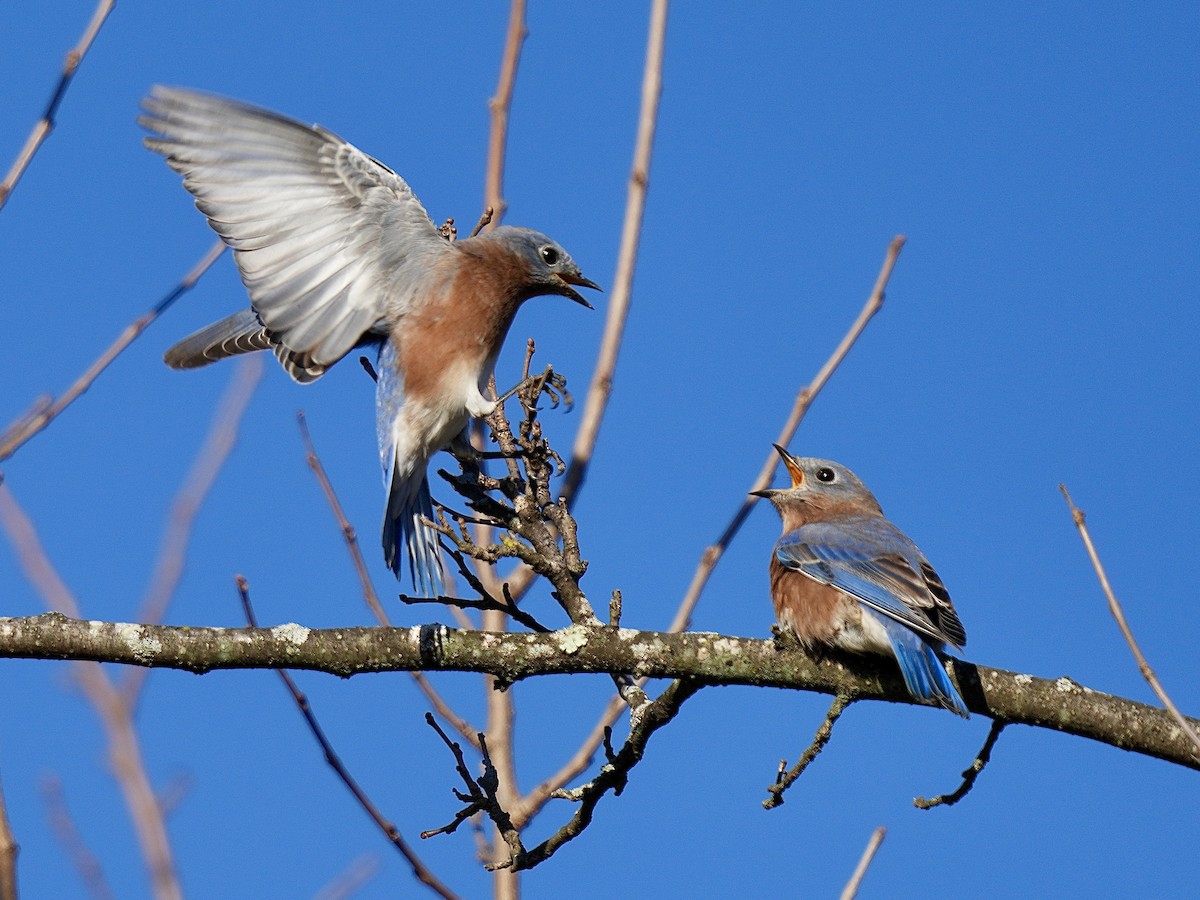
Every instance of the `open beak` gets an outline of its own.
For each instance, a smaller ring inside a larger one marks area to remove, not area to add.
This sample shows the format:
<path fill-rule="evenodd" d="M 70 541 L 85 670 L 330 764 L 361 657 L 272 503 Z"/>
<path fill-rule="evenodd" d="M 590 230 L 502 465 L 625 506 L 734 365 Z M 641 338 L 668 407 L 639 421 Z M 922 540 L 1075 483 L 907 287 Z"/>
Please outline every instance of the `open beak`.
<path fill-rule="evenodd" d="M 772 444 L 780 456 L 792 480 L 792 488 L 798 487 L 804 483 L 804 474 L 795 458 L 782 447 L 777 444 Z"/>
<path fill-rule="evenodd" d="M 777 444 L 772 445 L 780 456 L 792 480 L 792 489 L 802 484 L 804 479 L 803 473 L 795 459 L 784 448 Z M 769 499 L 785 491 L 771 488 L 748 492 L 753 496 Z"/>
<path fill-rule="evenodd" d="M 569 286 L 574 285 L 602 291 L 599 285 L 583 276 L 580 272 L 557 274 L 558 279 L 562 282 L 561 291 L 563 295 L 590 309 L 595 309 L 583 296 Z"/>

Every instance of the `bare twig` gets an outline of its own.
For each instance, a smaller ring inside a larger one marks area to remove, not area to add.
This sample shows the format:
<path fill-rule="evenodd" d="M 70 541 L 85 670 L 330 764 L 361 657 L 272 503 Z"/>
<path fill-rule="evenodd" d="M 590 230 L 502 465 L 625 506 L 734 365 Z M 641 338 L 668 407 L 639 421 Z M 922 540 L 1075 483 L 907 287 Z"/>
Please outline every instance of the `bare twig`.
<path fill-rule="evenodd" d="M 523 828 L 538 814 L 552 796 L 589 768 L 604 740 L 605 734 L 610 732 L 612 726 L 629 706 L 621 696 L 613 694 L 592 729 L 576 751 L 554 774 L 537 785 L 524 796 L 512 813 L 514 822 L 518 828 Z"/>
<path fill-rule="evenodd" d="M 58 82 L 41 118 L 35 125 L 0 186 L 0 210 L 4 207 L 13 190 L 36 153 L 55 126 L 55 118 L 66 91 L 74 75 L 115 4 L 115 0 L 100 0 L 84 33 L 77 44 L 66 55 Z"/>
<path fill-rule="evenodd" d="M 620 751 L 613 753 L 606 743 L 609 760 L 592 781 L 572 791 L 559 791 L 555 795 L 576 801 L 578 807 L 573 817 L 547 840 L 513 861 L 513 868 L 530 869 L 550 858 L 560 848 L 580 835 L 590 824 L 596 805 L 609 790 L 619 797 L 628 781 L 629 773 L 642 759 L 649 740 L 656 731 L 671 721 L 678 713 L 684 702 L 700 690 L 703 683 L 690 679 L 672 681 L 659 697 L 634 710 L 630 734 Z"/>
<path fill-rule="evenodd" d="M 164 817 L 169 818 L 183 802 L 191 791 L 193 784 L 193 778 L 191 773 L 183 772 L 175 775 L 167 785 L 158 792 L 157 799 L 161 811 Z"/>
<path fill-rule="evenodd" d="M 97 663 L 81 662 L 74 669 L 82 689 L 104 726 L 108 741 L 110 765 L 133 821 L 145 862 L 150 874 L 155 897 L 159 900 L 177 900 L 182 897 L 164 818 L 151 784 L 134 724 L 130 705 L 103 668 Z M 32 522 L 4 484 L 0 483 L 0 523 L 7 531 L 16 555 L 28 578 L 41 595 L 48 608 L 79 618 L 79 608 L 75 598 L 46 554 Z"/>
<path fill-rule="evenodd" d="M 488 868 L 507 867 L 524 854 L 519 832 L 514 826 L 505 807 L 499 797 L 499 774 L 495 766 L 484 735 L 480 735 L 483 774 L 477 779 L 472 776 L 466 764 L 460 745 L 450 739 L 431 714 L 426 713 L 426 722 L 441 738 L 455 758 L 455 768 L 467 788 L 466 792 L 454 791 L 456 797 L 466 805 L 448 825 L 421 833 L 423 839 L 442 834 L 453 833 L 462 822 L 481 812 L 488 815 L 509 850 L 508 857 L 501 866 L 488 866 Z"/>
<path fill-rule="evenodd" d="M 640 114 L 619 254 L 601 346 L 573 449 L 571 462 L 560 489 L 560 494 L 572 503 L 586 476 L 604 415 L 612 390 L 612 383 L 631 301 L 631 294 L 649 180 L 650 165 L 662 83 L 662 67 L 669 0 L 654 0 L 651 12 L 642 87 Z"/>
<path fill-rule="evenodd" d="M 41 779 L 40 788 L 46 807 L 51 828 L 81 880 L 89 895 L 96 900 L 111 900 L 116 897 L 108 883 L 99 860 L 90 850 L 76 826 L 67 806 L 61 782 L 56 776 L 48 776 Z"/>
<path fill-rule="evenodd" d="M 300 409 L 296 416 L 298 426 L 305 449 L 307 462 L 317 481 L 336 520 L 350 556 L 361 586 L 364 601 L 382 626 L 390 626 L 390 622 L 376 592 L 358 542 L 356 530 L 349 520 L 318 455 L 308 427 L 304 412 Z"/>
<path fill-rule="evenodd" d="M 1079 532 L 1108 603 L 1109 609 L 1128 645 L 1142 675 L 1162 703 L 1200 752 L 1200 736 L 1171 700 L 1143 654 L 1126 619 L 1122 608 L 1115 595 L 1102 564 L 1085 522 L 1085 513 L 1074 505 L 1065 485 L 1059 484 L 1060 489 L 1071 511 L 1074 522 Z"/>
<path fill-rule="evenodd" d="M 504 50 L 496 93 L 488 102 L 491 115 L 485 194 L 486 220 L 473 234 L 483 227 L 493 227 L 501 222 L 507 209 L 507 203 L 503 194 L 503 180 L 507 140 L 508 123 L 521 49 L 528 32 L 525 22 L 525 0 L 512 0 Z"/>
<path fill-rule="evenodd" d="M 171 305 L 194 285 L 223 252 L 225 245 L 219 240 L 180 282 L 155 306 L 128 326 L 114 342 L 70 387 L 60 398 L 53 400 L 47 397 L 36 402 L 30 410 L 10 425 L 0 437 L 0 463 L 9 458 L 22 446 L 45 428 L 74 401 L 85 392 L 102 372 Z"/>
<path fill-rule="evenodd" d="M 781 761 L 775 783 L 768 787 L 769 797 L 762 801 L 763 808 L 770 810 L 784 804 L 784 794 L 823 750 L 830 739 L 834 725 L 852 701 L 851 696 L 844 694 L 838 694 L 831 705 L 823 722 L 816 732 L 812 742 L 800 757 L 791 770 L 785 771 L 785 763 Z"/>
<path fill-rule="evenodd" d="M 886 287 L 905 241 L 904 236 L 896 236 L 891 242 L 871 294 L 852 326 L 810 384 L 800 391 L 775 443 L 787 447 L 813 401 L 849 352 L 870 321 L 883 305 Z M 748 494 L 741 501 L 737 511 L 716 542 L 705 549 L 669 630 L 673 632 L 687 630 L 694 609 L 713 571 L 748 516 L 757 498 Z M 762 490 L 769 486 L 780 460 L 777 453 L 772 450 L 749 491 Z"/>
<path fill-rule="evenodd" d="M 320 486 L 337 522 L 361 585 L 364 600 L 382 627 L 390 627 L 391 623 L 376 593 L 358 542 L 356 530 L 347 517 L 320 459 L 308 428 L 304 414 L 301 410 L 297 415 L 298 424 L 306 452 L 306 459 Z M 451 708 L 421 672 L 414 672 L 410 675 L 439 716 L 477 747 L 477 730 Z M 472 627 L 468 620 L 465 627 Z"/>
<path fill-rule="evenodd" d="M 14 838 L 9 820 L 2 790 L 0 788 L 0 900 L 17 900 L 18 894 L 18 883 L 16 865 L 19 847 Z"/>
<path fill-rule="evenodd" d="M 840 900 L 852 900 L 856 897 L 862 881 L 878 849 L 887 834 L 885 826 L 879 826 L 873 832 L 852 876 L 845 886 L 840 896 Z"/>
<path fill-rule="evenodd" d="M 473 228 L 469 236 L 474 237 L 478 235 L 482 230 L 492 222 L 495 211 L 491 206 L 487 206 L 484 210 L 476 224 Z"/>
<path fill-rule="evenodd" d="M 306 695 L 302 693 L 288 672 L 281 669 L 277 672 L 301 713 L 313 736 L 320 746 L 327 762 L 371 819 L 409 864 L 415 877 L 438 895 L 449 900 L 458 897 L 435 876 L 409 846 L 393 823 L 386 819 L 349 772 L 334 749 L 316 718 Z M 251 627 L 257 627 L 257 621 L 250 601 L 248 581 L 239 574 L 236 581 L 245 616 Z"/>
<path fill-rule="evenodd" d="M 137 619 L 144 623 L 161 623 L 181 578 L 196 516 L 236 442 L 241 421 L 263 373 L 262 356 L 250 356 L 240 362 L 216 409 L 206 437 L 187 476 L 172 505 L 153 575 Z M 136 705 L 148 671 L 132 670 L 125 677 L 121 688 L 132 707 Z"/>
<path fill-rule="evenodd" d="M 986 740 L 973 762 L 962 774 L 963 780 L 959 787 L 951 793 L 936 796 L 930 799 L 923 797 L 914 798 L 913 805 L 920 809 L 929 809 L 941 805 L 953 805 L 965 797 L 973 787 L 979 775 L 990 760 L 991 753 L 1001 733 L 1008 723 L 1001 719 L 995 719 L 992 723 Z"/>
<path fill-rule="evenodd" d="M 541 624 L 538 620 L 511 603 L 501 602 L 492 597 L 472 598 L 458 598 L 442 595 L 427 598 L 411 596 L 401 593 L 399 597 L 400 601 L 407 605 L 436 604 L 467 609 L 498 612 L 510 617 L 536 632 L 547 633 L 553 630 Z"/>
<path fill-rule="evenodd" d="M 372 854 L 363 854 L 355 859 L 334 881 L 322 888 L 314 900 L 347 900 L 355 895 L 378 874 L 381 862 Z"/>

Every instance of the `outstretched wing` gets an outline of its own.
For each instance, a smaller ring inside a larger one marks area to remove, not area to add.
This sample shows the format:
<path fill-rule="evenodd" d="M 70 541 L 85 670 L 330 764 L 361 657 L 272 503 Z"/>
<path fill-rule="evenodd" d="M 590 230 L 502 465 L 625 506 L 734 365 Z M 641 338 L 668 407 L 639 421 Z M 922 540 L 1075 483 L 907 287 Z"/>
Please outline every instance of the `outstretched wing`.
<path fill-rule="evenodd" d="M 233 253 L 257 315 L 273 340 L 322 367 L 334 363 L 383 318 L 404 312 L 403 268 L 411 264 L 417 269 L 448 249 L 422 205 L 402 178 L 326 129 L 308 125 L 261 108 L 206 93 L 156 86 L 142 103 L 145 113 L 138 121 L 151 133 L 146 146 L 164 155 Z"/>
<path fill-rule="evenodd" d="M 939 577 L 912 541 L 886 519 L 864 516 L 835 521 L 810 523 L 783 535 L 775 548 L 780 563 L 815 580 L 835 587 L 858 599 L 869 607 L 932 640 L 961 648 L 965 643 L 965 631 Z"/>

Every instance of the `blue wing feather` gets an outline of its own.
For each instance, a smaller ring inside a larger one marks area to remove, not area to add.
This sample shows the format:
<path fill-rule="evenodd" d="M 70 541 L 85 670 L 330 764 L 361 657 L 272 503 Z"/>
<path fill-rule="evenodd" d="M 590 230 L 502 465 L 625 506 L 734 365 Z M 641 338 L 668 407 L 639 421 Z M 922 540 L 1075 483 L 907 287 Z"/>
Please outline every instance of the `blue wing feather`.
<path fill-rule="evenodd" d="M 914 543 L 890 522 L 879 517 L 860 517 L 839 522 L 814 522 L 784 534 L 776 545 L 776 556 L 782 564 L 820 582 L 831 585 L 858 599 L 871 608 L 905 625 L 931 640 L 957 646 L 955 639 L 944 632 L 925 611 L 937 608 L 938 601 L 930 594 L 920 570 L 925 559 Z"/>
<path fill-rule="evenodd" d="M 780 563 L 821 583 L 831 585 L 861 602 L 864 615 L 870 616 L 883 627 L 910 695 L 946 708 L 968 718 L 967 708 L 943 667 L 935 648 L 951 644 L 961 635 L 961 626 L 949 603 L 931 593 L 923 571 L 929 565 L 914 543 L 884 518 L 862 516 L 842 520 L 809 523 L 782 536 L 776 546 L 776 556 Z M 943 617 L 950 627 L 944 630 L 938 623 Z"/>

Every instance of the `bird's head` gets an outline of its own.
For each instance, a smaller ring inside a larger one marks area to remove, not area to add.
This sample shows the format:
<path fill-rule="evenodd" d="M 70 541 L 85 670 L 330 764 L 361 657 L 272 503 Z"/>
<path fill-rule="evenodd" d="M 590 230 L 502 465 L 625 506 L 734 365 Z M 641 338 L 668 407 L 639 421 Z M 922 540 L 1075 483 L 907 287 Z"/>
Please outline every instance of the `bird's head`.
<path fill-rule="evenodd" d="M 874 496 L 854 473 L 839 463 L 824 459 L 795 457 L 778 445 L 774 445 L 792 481 L 790 488 L 755 491 L 751 494 L 770 500 L 787 520 L 790 513 L 808 519 L 817 514 L 838 510 L 880 515 L 881 509 Z"/>
<path fill-rule="evenodd" d="M 572 286 L 601 290 L 600 286 L 584 276 L 578 266 L 564 248 L 552 239 L 543 234 L 529 229 L 510 226 L 500 226 L 484 236 L 501 244 L 522 262 L 525 271 L 521 274 L 528 284 L 525 298 L 549 294 L 565 296 L 590 309 L 594 307 Z"/>

